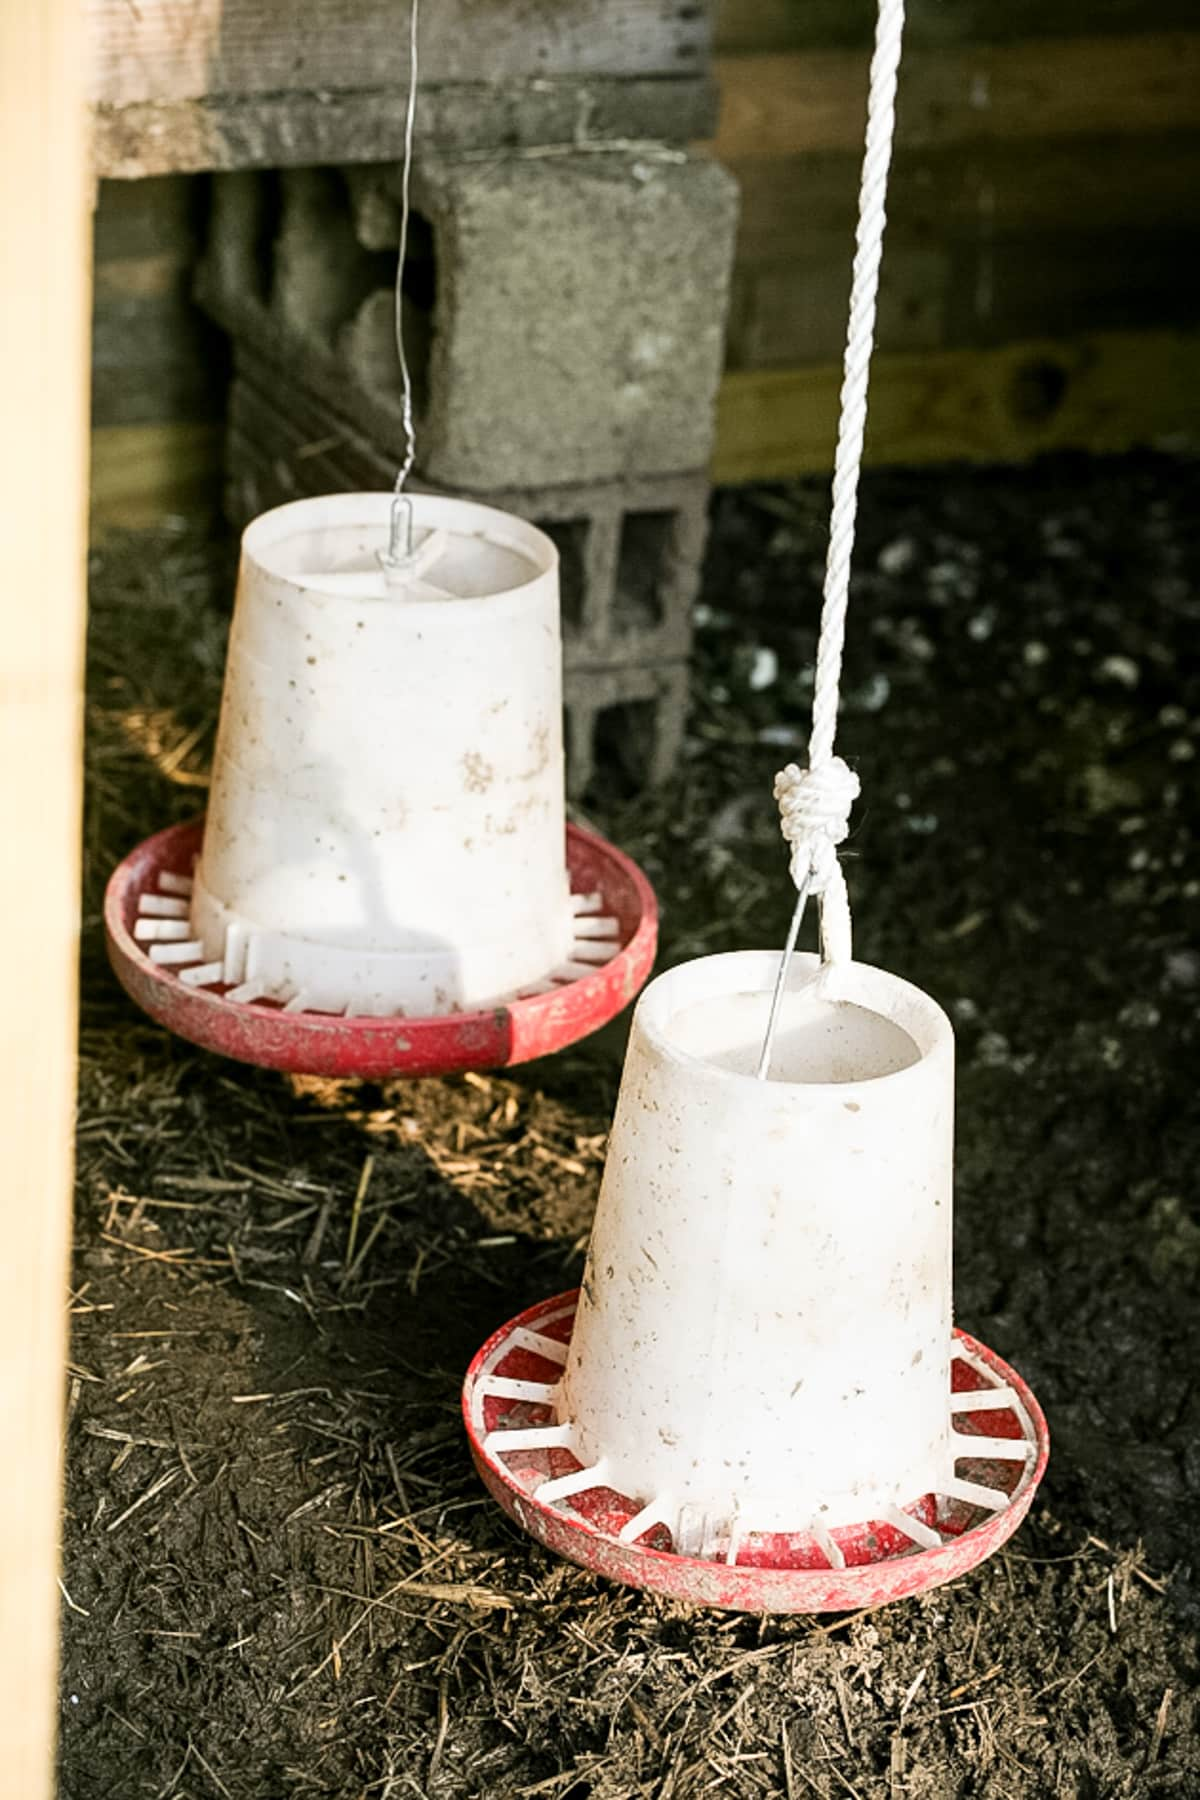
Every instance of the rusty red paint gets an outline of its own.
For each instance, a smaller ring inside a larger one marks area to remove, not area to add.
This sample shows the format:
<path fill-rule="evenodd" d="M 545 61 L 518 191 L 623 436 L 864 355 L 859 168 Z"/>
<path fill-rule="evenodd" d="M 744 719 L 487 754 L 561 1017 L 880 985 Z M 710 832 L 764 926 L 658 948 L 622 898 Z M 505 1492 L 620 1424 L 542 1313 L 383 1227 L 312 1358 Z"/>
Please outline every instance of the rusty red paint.
<path fill-rule="evenodd" d="M 137 847 L 112 874 L 105 897 L 105 929 L 110 962 L 125 991 L 152 1018 L 195 1044 L 237 1060 L 288 1072 L 375 1079 L 426 1076 L 514 1065 L 557 1051 L 593 1032 L 618 1014 L 636 995 L 650 974 L 657 946 L 657 905 L 653 889 L 635 862 L 597 835 L 570 824 L 566 827 L 566 858 L 573 893 L 601 892 L 607 911 L 619 920 L 621 949 L 611 962 L 553 992 L 485 1011 L 434 1018 L 346 1018 L 286 1012 L 272 1003 L 231 1004 L 222 988 L 203 989 L 185 986 L 171 970 L 154 963 L 132 936 L 141 894 L 156 891 L 160 874 L 190 875 L 202 841 L 203 819 L 163 830 Z"/>
<path fill-rule="evenodd" d="M 841 1571 L 828 1566 L 808 1533 L 755 1533 L 741 1543 L 735 1564 L 674 1554 L 666 1528 L 654 1527 L 633 1545 L 617 1542 L 617 1533 L 638 1509 L 638 1500 L 602 1488 L 574 1495 L 566 1512 L 537 1501 L 536 1482 L 569 1472 L 580 1465 L 567 1449 L 524 1451 L 519 1465 L 505 1463 L 485 1449 L 483 1439 L 501 1417 L 522 1425 L 553 1423 L 549 1405 L 477 1396 L 477 1384 L 488 1373 L 550 1383 L 562 1372 L 556 1363 L 510 1340 L 520 1327 L 569 1343 L 577 1291 L 534 1305 L 493 1334 L 471 1362 L 462 1392 L 463 1417 L 475 1466 L 491 1496 L 528 1533 L 553 1552 L 608 1579 L 653 1590 L 698 1605 L 755 1613 L 814 1613 L 874 1608 L 959 1578 L 996 1551 L 1022 1523 L 1048 1462 L 1049 1438 L 1045 1419 L 1031 1389 L 1000 1357 L 960 1330 L 954 1340 L 998 1381 L 1014 1389 L 1032 1430 L 1037 1452 L 1031 1467 L 997 1460 L 972 1471 L 971 1476 L 1012 1495 L 1006 1510 L 997 1513 L 927 1494 L 906 1509 L 928 1526 L 936 1525 L 945 1540 L 939 1548 L 918 1549 L 889 1523 L 879 1520 L 833 1532 L 847 1564 Z M 956 1429 L 976 1435 L 1017 1438 L 1025 1435 L 1014 1410 L 957 1414 Z M 959 1393 L 991 1384 L 962 1358 L 953 1362 L 952 1390 Z"/>

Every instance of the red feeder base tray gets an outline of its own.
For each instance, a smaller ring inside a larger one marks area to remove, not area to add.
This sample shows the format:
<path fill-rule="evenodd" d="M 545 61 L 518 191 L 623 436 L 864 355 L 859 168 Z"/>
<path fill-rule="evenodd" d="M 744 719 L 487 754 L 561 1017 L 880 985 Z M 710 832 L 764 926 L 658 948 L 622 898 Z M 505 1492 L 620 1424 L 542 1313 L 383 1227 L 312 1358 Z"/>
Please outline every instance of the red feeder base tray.
<path fill-rule="evenodd" d="M 476 1355 L 465 1378 L 462 1406 L 474 1463 L 489 1493 L 522 1528 L 552 1551 L 600 1575 L 696 1604 L 752 1613 L 817 1613 L 871 1608 L 919 1593 L 961 1576 L 998 1549 L 1021 1524 L 1048 1462 L 1049 1438 L 1044 1416 L 1029 1387 L 999 1357 L 964 1333 L 955 1331 L 951 1387 L 955 1431 L 987 1440 L 979 1457 L 958 1453 L 956 1488 L 978 1494 L 980 1501 L 935 1494 L 921 1496 L 905 1509 L 914 1524 L 913 1538 L 883 1520 L 836 1528 L 831 1533 L 839 1568 L 809 1533 L 748 1533 L 718 1560 L 675 1554 L 667 1528 L 653 1525 L 636 1542 L 620 1542 L 620 1532 L 639 1510 L 640 1501 L 605 1488 L 584 1489 L 549 1505 L 536 1498 L 539 1486 L 581 1467 L 568 1448 L 498 1448 L 494 1434 L 518 1428 L 528 1444 L 529 1430 L 555 1423 L 549 1391 L 560 1378 L 578 1298 L 578 1289 L 527 1309 L 494 1334 Z M 1010 1405 L 985 1407 L 966 1397 L 997 1386 L 1011 1391 Z M 997 1439 L 1014 1441 L 1014 1458 L 995 1456 Z"/>
<path fill-rule="evenodd" d="M 429 1076 L 513 1065 L 555 1052 L 593 1032 L 617 1015 L 637 994 L 649 976 L 657 946 L 657 905 L 652 887 L 634 862 L 599 836 L 568 823 L 566 856 L 572 894 L 601 893 L 605 912 L 618 920 L 620 950 L 610 962 L 549 992 L 477 1012 L 434 1017 L 351 1017 L 287 1011 L 273 1002 L 232 1002 L 225 987 L 189 987 L 171 968 L 154 962 L 133 935 L 142 896 L 159 893 L 161 876 L 190 876 L 202 843 L 203 819 L 163 830 L 134 850 L 111 876 L 105 899 L 106 940 L 112 967 L 129 996 L 155 1020 L 199 1046 L 237 1060 L 287 1072 L 368 1079 Z"/>

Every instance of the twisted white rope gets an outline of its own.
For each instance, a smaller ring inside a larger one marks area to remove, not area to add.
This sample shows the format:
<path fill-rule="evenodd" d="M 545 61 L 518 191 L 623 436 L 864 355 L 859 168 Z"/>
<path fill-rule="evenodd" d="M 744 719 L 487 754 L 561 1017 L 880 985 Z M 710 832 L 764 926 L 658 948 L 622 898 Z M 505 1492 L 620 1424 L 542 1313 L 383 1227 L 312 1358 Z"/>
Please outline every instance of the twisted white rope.
<path fill-rule="evenodd" d="M 859 780 L 834 752 L 847 607 L 883 239 L 886 222 L 886 194 L 895 124 L 895 98 L 904 24 L 904 0 L 880 0 L 869 84 L 866 134 L 839 424 L 832 488 L 831 519 L 816 667 L 808 769 L 790 765 L 776 777 L 775 796 L 780 806 L 782 832 L 791 847 L 790 874 L 797 885 L 824 897 L 841 878 L 836 849 L 848 834 L 850 809 L 859 792 Z M 849 917 L 847 904 L 845 932 L 837 931 L 836 938 L 849 956 Z"/>
<path fill-rule="evenodd" d="M 831 519 L 816 667 L 808 769 L 789 764 L 775 779 L 782 831 L 791 849 L 790 870 L 798 895 L 777 977 L 757 1072 L 759 1079 L 766 1079 L 790 962 L 809 892 L 820 896 L 822 961 L 828 967 L 851 961 L 852 935 L 848 895 L 836 848 L 848 834 L 850 809 L 859 792 L 858 778 L 834 752 L 847 607 L 883 239 L 886 222 L 886 193 L 895 124 L 895 98 L 904 24 L 904 0 L 880 0 L 870 73 L 865 145 L 832 493 Z"/>
<path fill-rule="evenodd" d="M 790 872 L 798 888 L 808 875 L 812 892 L 824 894 L 837 868 L 836 848 L 848 835 L 850 810 L 860 791 L 859 778 L 840 757 L 834 756 L 821 765 L 803 770 L 791 763 L 775 777 L 774 796 L 779 806 L 782 834 L 792 848 Z"/>

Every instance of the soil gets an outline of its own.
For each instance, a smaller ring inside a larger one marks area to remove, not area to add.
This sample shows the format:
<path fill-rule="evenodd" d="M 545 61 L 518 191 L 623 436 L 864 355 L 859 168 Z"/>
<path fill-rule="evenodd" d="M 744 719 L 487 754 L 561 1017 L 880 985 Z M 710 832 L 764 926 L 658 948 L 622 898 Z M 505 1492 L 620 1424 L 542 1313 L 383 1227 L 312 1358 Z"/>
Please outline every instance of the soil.
<path fill-rule="evenodd" d="M 865 485 L 839 744 L 864 781 L 847 858 L 859 955 L 910 977 L 945 1003 L 959 1032 L 956 1312 L 1032 1382 L 1051 1420 L 1051 1467 L 1028 1522 L 1005 1552 L 958 1584 L 864 1617 L 764 1619 L 696 1612 L 601 1583 L 528 1542 L 485 1498 L 471 1471 L 456 1411 L 467 1359 L 494 1325 L 578 1277 L 620 1070 L 620 1026 L 551 1061 L 503 1074 L 380 1088 L 278 1077 L 203 1056 L 140 1018 L 106 972 L 98 914 L 106 874 L 143 834 L 200 810 L 219 695 L 232 572 L 231 546 L 182 526 L 111 542 L 93 561 L 77 1239 L 69 1409 L 61 1755 L 63 1800 L 345 1800 L 805 1796 L 940 1800 L 950 1797 L 1200 1795 L 1195 1534 L 1200 1462 L 1197 1151 L 1196 755 L 1200 744 L 1200 543 L 1193 464 L 1152 456 L 1001 471 L 873 475 Z M 781 940 L 791 901 L 769 787 L 775 768 L 803 752 L 827 505 L 823 482 L 726 493 L 716 499 L 685 766 L 665 791 L 633 795 L 608 767 L 586 811 L 646 866 L 663 899 L 663 961 Z"/>

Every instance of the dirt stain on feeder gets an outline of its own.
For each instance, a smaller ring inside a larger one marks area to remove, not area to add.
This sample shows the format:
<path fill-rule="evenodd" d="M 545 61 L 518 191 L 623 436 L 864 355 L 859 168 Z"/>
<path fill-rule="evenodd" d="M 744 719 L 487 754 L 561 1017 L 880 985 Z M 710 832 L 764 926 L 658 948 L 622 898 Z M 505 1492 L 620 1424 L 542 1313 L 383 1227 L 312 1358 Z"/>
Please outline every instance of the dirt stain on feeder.
<path fill-rule="evenodd" d="M 464 787 L 467 792 L 483 794 L 489 790 L 494 780 L 494 768 L 479 752 L 471 751 L 463 756 Z"/>
<path fill-rule="evenodd" d="M 542 726 L 537 728 L 533 734 L 531 747 L 533 760 L 530 768 L 522 773 L 519 779 L 534 780 L 546 769 L 550 759 L 550 732 L 548 727 Z"/>

